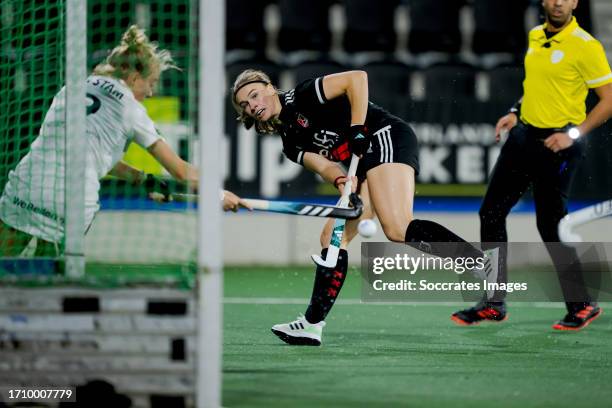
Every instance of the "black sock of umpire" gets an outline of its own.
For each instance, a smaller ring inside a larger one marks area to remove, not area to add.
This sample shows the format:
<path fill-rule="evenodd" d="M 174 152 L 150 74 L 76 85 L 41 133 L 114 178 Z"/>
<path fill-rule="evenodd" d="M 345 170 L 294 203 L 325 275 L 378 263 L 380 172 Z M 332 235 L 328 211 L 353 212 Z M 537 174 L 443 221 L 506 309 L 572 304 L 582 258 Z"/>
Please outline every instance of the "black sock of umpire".
<path fill-rule="evenodd" d="M 443 258 L 448 257 L 454 258 L 461 257 L 470 257 L 474 258 L 482 256 L 482 252 L 446 228 L 439 224 L 432 221 L 415 219 L 409 225 L 406 231 L 405 238 L 405 242 L 410 243 L 423 243 L 427 244 L 430 253 Z M 465 245 L 448 245 L 448 243 L 462 243 Z"/>
<path fill-rule="evenodd" d="M 323 321 L 331 309 L 343 285 L 346 275 L 348 267 L 348 255 L 346 250 L 340 249 L 337 264 L 335 268 L 326 268 L 321 266 L 317 266 L 313 290 L 311 297 L 310 303 L 305 314 L 306 320 L 313 324 Z M 320 252 L 324 259 L 327 254 L 327 247 Z"/>

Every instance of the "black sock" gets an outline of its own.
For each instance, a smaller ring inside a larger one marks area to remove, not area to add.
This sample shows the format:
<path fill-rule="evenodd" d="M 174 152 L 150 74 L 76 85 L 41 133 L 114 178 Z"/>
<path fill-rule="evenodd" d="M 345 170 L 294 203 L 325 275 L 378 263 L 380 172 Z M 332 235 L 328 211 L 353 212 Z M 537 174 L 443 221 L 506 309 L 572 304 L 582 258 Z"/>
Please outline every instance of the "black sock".
<path fill-rule="evenodd" d="M 340 249 L 337 264 L 335 268 L 326 268 L 321 266 L 317 266 L 311 299 L 305 315 L 306 320 L 310 323 L 314 324 L 324 320 L 331 309 L 343 285 L 348 268 L 348 255 L 346 250 Z M 324 259 L 327 254 L 327 247 L 320 252 Z"/>
<path fill-rule="evenodd" d="M 470 257 L 475 258 L 482 256 L 482 252 L 443 226 L 432 221 L 415 219 L 409 225 L 406 231 L 405 238 L 405 242 L 410 243 L 422 243 L 425 245 L 421 249 L 434 255 L 444 258 Z M 463 245 L 450 245 L 447 243 L 463 243 Z"/>

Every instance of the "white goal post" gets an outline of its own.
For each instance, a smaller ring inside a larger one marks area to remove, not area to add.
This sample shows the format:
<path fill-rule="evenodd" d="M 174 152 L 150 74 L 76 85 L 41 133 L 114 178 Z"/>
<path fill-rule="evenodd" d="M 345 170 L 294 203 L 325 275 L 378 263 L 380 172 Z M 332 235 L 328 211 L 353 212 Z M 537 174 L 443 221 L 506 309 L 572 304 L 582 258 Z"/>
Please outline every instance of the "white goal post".
<path fill-rule="evenodd" d="M 219 191 L 222 187 L 221 139 L 224 133 L 223 120 L 224 114 L 225 26 L 225 1 L 211 0 L 199 0 L 199 11 L 198 32 L 199 44 L 197 65 L 199 82 L 197 103 L 198 107 L 198 137 L 200 149 L 200 164 L 198 218 L 198 298 L 199 302 L 198 321 L 198 354 L 196 392 L 197 408 L 221 407 L 222 323 L 222 287 L 223 275 L 222 246 L 222 211 L 219 199 Z"/>
<path fill-rule="evenodd" d="M 86 15 L 87 2 L 80 0 L 67 0 L 66 7 L 65 75 L 66 81 L 65 123 L 66 157 L 65 186 L 65 275 L 75 278 L 83 276 L 85 267 L 85 242 L 83 225 L 85 224 L 85 183 L 83 177 L 86 157 L 83 153 L 86 149 L 86 140 L 84 136 L 86 132 L 86 107 L 85 82 L 87 75 L 87 40 Z"/>

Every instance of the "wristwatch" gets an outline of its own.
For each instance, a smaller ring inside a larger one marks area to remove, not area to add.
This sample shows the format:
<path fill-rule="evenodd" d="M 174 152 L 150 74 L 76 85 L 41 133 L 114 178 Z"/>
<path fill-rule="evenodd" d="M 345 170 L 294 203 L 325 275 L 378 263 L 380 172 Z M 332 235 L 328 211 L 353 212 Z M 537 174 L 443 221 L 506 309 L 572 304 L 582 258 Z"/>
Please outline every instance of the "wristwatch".
<path fill-rule="evenodd" d="M 580 130 L 576 127 L 573 127 L 569 129 L 567 133 L 568 133 L 569 137 L 574 140 L 578 139 L 581 135 L 581 134 Z"/>

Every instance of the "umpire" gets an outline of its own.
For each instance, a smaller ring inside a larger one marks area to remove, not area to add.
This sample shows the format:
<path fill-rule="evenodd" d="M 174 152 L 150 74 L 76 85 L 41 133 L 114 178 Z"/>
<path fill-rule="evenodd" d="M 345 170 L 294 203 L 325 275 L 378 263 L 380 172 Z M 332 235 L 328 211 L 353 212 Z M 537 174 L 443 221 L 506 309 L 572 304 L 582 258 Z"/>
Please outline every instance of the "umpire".
<path fill-rule="evenodd" d="M 557 230 L 558 223 L 567 212 L 567 201 L 571 180 L 583 154 L 583 140 L 589 132 L 604 123 L 612 114 L 612 74 L 602 44 L 581 28 L 572 14 L 579 0 L 543 0 L 542 4 L 546 19 L 545 23 L 530 30 L 528 48 L 524 62 L 526 75 L 523 85 L 523 98 L 496 124 L 496 140 L 500 141 L 500 132 L 510 130 L 509 136 L 500 153 L 479 213 L 481 222 L 481 239 L 485 246 L 499 242 L 507 243 L 506 216 L 528 188 L 532 187 L 536 210 L 537 228 L 549 251 L 560 279 L 568 314 L 552 327 L 558 330 L 580 330 L 601 313 L 601 309 L 590 298 L 583 283 L 581 268 L 571 250 L 561 251 L 553 243 L 560 242 Z M 493 301 L 483 300 L 474 307 L 457 312 L 451 317 L 455 322 L 466 325 L 478 323 L 484 320 L 501 321 L 507 317 L 503 293 L 497 293 Z M 505 282 L 507 267 L 507 244 L 502 244 L 500 250 L 499 281 Z M 589 88 L 594 89 L 600 99 L 587 116 L 585 102 Z"/>

